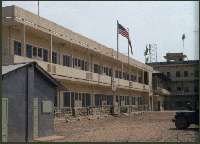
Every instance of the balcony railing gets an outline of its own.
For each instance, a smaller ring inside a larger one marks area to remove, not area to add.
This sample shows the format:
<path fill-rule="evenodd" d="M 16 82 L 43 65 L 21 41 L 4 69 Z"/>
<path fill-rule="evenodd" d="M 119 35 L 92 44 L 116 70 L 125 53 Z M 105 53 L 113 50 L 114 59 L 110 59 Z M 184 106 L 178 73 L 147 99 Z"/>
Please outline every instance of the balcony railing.
<path fill-rule="evenodd" d="M 55 76 L 60 76 L 64 79 L 73 79 L 79 81 L 77 80 L 82 80 L 85 82 L 91 82 L 94 84 L 96 84 L 106 86 L 110 86 L 112 85 L 112 81 L 111 77 L 105 75 L 101 75 L 96 73 L 81 70 L 70 67 L 63 66 L 58 64 L 50 64 L 49 62 L 45 62 L 40 60 L 33 59 L 25 57 L 14 55 L 14 62 L 16 63 L 27 62 L 36 61 L 43 69 L 47 71 L 51 74 L 57 78 L 59 78 Z M 148 92 L 149 90 L 149 86 L 141 83 L 134 82 L 130 82 L 126 80 L 120 79 L 115 79 L 115 84 L 116 84 L 118 88 L 129 89 Z"/>

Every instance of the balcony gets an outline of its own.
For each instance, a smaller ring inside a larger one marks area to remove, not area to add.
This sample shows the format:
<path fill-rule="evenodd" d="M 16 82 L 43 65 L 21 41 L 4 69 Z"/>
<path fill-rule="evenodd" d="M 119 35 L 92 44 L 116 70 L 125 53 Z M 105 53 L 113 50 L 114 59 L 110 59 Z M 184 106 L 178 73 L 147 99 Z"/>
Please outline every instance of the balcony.
<path fill-rule="evenodd" d="M 81 70 L 70 67 L 63 66 L 58 64 L 52 64 L 52 65 L 48 62 L 46 62 L 39 60 L 29 58 L 20 56 L 14 55 L 14 63 L 18 63 L 35 61 L 45 70 L 51 74 L 54 78 L 68 80 L 73 81 L 77 81 L 99 85 L 106 86 L 111 86 L 112 84 L 112 80 L 110 76 L 102 75 L 95 73 Z M 149 86 L 147 85 L 135 82 L 130 82 L 126 80 L 120 79 L 114 79 L 115 83 L 118 87 L 119 88 L 126 89 L 130 89 L 144 92 L 148 92 L 149 90 Z"/>
<path fill-rule="evenodd" d="M 170 77 L 171 81 L 177 82 L 176 81 L 178 82 L 181 81 L 191 81 L 198 80 L 198 77 L 190 76 L 186 77 Z"/>

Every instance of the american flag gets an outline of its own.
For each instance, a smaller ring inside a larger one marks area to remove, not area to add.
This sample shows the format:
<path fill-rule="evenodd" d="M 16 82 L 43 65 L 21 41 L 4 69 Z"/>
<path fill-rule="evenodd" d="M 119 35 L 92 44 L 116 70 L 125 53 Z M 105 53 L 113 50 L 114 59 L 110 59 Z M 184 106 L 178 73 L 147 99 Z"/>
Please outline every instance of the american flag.
<path fill-rule="evenodd" d="M 117 22 L 118 26 L 118 34 L 121 34 L 124 38 L 125 36 L 128 40 L 128 43 L 131 49 L 131 53 L 133 54 L 132 46 L 131 42 L 129 38 L 129 34 L 128 29 L 124 28 L 122 25 Z"/>
<path fill-rule="evenodd" d="M 128 40 L 129 38 L 129 34 L 127 30 L 128 29 L 125 29 L 122 25 L 118 23 L 118 33 L 127 38 Z"/>

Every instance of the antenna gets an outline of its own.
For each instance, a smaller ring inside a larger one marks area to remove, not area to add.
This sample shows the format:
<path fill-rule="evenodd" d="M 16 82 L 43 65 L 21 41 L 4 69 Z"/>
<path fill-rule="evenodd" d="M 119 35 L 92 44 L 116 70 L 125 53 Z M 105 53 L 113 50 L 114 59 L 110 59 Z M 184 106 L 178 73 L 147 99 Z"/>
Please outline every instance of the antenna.
<path fill-rule="evenodd" d="M 146 47 L 144 54 L 145 58 L 145 63 L 148 63 L 157 62 L 157 44 L 147 44 Z"/>

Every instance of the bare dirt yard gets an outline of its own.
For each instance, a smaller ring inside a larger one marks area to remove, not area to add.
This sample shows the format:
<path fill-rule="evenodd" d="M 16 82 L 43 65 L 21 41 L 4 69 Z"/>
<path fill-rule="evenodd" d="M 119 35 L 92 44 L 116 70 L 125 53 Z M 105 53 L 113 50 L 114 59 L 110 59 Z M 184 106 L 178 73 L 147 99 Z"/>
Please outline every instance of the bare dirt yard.
<path fill-rule="evenodd" d="M 62 139 L 52 140 L 53 141 L 65 141 L 70 142 L 74 141 L 79 142 L 102 142 L 100 141 L 107 142 L 195 142 L 198 135 L 198 129 L 196 125 L 192 125 L 186 130 L 177 130 L 173 122 L 171 121 L 174 116 L 175 112 L 145 112 L 141 114 L 123 114 L 119 116 L 115 117 L 110 115 L 92 116 L 88 117 L 82 117 L 74 119 L 71 119 L 66 122 L 65 119 L 55 119 L 55 127 L 56 135 L 63 136 Z"/>

